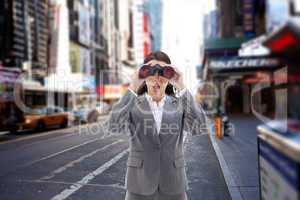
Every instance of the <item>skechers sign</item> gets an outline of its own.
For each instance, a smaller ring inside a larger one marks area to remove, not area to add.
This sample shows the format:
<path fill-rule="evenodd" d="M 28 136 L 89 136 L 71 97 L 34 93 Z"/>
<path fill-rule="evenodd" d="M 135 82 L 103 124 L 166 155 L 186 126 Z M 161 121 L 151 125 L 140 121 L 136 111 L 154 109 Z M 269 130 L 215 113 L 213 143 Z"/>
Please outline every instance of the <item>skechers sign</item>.
<path fill-rule="evenodd" d="M 280 66 L 280 62 L 278 59 L 274 58 L 234 58 L 236 59 L 220 60 L 211 60 L 209 64 L 210 68 L 214 70 L 237 70 L 250 69 L 275 68 Z"/>

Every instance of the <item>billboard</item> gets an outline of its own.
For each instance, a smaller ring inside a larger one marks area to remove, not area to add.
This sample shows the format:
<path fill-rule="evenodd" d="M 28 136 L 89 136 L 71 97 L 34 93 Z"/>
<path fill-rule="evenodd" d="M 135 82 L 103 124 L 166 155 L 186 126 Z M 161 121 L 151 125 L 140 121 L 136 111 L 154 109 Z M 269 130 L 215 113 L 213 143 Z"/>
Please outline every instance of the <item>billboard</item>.
<path fill-rule="evenodd" d="M 82 78 L 82 87 L 83 91 L 87 91 L 92 92 L 96 90 L 96 84 L 95 77 L 93 76 L 83 75 Z"/>
<path fill-rule="evenodd" d="M 80 55 L 81 51 L 80 50 L 80 46 L 72 42 L 70 44 L 70 63 L 72 71 L 72 73 L 79 73 L 80 71 L 80 63 L 81 65 Z"/>

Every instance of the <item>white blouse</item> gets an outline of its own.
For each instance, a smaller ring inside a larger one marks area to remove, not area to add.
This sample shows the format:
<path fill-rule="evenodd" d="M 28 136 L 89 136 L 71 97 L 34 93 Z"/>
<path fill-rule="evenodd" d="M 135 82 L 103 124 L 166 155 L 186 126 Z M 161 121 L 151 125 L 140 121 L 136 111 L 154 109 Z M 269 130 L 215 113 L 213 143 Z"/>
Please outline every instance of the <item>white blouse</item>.
<path fill-rule="evenodd" d="M 151 96 L 146 93 L 145 92 L 145 96 L 147 100 L 149 103 L 156 125 L 157 131 L 158 134 L 160 132 L 161 122 L 162 120 L 163 108 L 166 98 L 166 94 L 158 103 L 153 100 Z M 188 89 L 184 88 L 175 95 L 178 97 L 179 97 L 183 95 L 187 90 Z M 137 95 L 134 91 L 129 88 L 128 88 L 131 92 L 137 96 Z"/>

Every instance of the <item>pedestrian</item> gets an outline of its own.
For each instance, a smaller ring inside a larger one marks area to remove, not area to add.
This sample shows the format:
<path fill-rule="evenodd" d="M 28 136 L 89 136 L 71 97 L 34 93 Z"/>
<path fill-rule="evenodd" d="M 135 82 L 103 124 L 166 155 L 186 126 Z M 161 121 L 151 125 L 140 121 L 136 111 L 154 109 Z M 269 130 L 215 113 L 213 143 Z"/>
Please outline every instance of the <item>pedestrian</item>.
<path fill-rule="evenodd" d="M 110 115 L 106 123 L 106 127 L 110 133 L 115 133 L 124 132 L 129 133 L 130 141 L 129 156 L 127 162 L 127 169 L 125 182 L 126 192 L 125 200 L 187 200 L 187 183 L 183 150 L 183 133 L 186 131 L 194 135 L 205 132 L 205 115 L 201 107 L 197 105 L 188 89 L 184 85 L 182 74 L 176 67 L 172 66 L 168 55 L 160 51 L 150 53 L 145 59 L 144 63 L 135 73 L 129 86 L 129 88 L 118 102 L 113 107 Z"/>

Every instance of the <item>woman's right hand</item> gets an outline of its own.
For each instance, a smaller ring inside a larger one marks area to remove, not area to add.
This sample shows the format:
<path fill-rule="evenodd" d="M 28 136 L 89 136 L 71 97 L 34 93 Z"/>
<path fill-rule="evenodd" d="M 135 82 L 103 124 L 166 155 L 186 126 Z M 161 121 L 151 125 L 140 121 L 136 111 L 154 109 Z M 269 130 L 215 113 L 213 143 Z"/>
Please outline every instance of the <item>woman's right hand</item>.
<path fill-rule="evenodd" d="M 139 69 L 135 69 L 137 70 L 135 71 L 132 77 L 131 84 L 130 82 L 129 88 L 135 92 L 136 94 L 138 89 L 144 81 L 146 79 L 140 79 L 139 76 Z"/>

